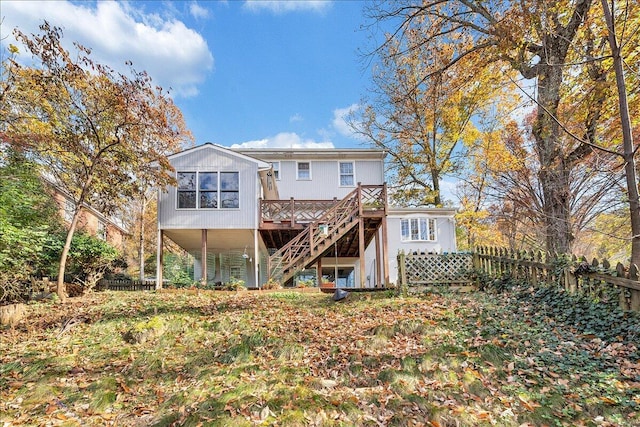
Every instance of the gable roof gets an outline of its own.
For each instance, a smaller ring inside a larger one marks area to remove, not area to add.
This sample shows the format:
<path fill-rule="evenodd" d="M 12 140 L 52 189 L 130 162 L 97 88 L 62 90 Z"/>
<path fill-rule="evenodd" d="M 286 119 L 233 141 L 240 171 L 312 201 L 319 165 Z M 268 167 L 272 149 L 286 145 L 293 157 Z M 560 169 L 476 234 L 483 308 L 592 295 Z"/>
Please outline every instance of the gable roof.
<path fill-rule="evenodd" d="M 271 164 L 228 148 L 220 145 L 208 142 L 203 144 L 195 146 L 173 154 L 166 157 L 170 160 L 176 159 L 185 155 L 194 153 L 199 151 L 206 150 L 213 150 L 223 152 L 226 154 L 257 164 L 259 170 L 271 168 Z"/>

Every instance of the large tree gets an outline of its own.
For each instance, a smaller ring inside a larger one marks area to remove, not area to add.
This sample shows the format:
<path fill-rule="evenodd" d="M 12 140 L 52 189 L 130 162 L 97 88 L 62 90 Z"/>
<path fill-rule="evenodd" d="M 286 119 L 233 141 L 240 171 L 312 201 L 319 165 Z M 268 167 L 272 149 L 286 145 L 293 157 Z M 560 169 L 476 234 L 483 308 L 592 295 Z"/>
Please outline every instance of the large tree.
<path fill-rule="evenodd" d="M 371 10 L 371 17 L 377 21 L 389 21 L 398 23 L 393 35 L 403 38 L 426 22 L 430 24 L 413 46 L 407 47 L 408 52 L 427 43 L 448 43 L 455 37 L 466 35 L 465 40 L 471 40 L 470 45 L 460 45 L 440 68 L 441 72 L 457 65 L 468 57 L 480 54 L 484 60 L 501 65 L 505 71 L 514 70 L 526 79 L 536 79 L 535 98 L 537 106 L 532 132 L 535 142 L 534 150 L 540 165 L 538 175 L 542 196 L 546 247 L 549 251 L 570 252 L 573 237 L 571 231 L 571 170 L 592 152 L 592 147 L 587 143 L 566 138 L 560 122 L 565 78 L 570 71 L 567 63 L 577 35 L 590 11 L 592 0 L 526 0 L 515 2 L 498 0 L 490 2 L 482 0 L 426 0 L 422 1 L 379 2 Z M 494 75 L 499 80 L 509 72 Z"/>
<path fill-rule="evenodd" d="M 26 59 L 19 62 L 11 57 L 3 67 L 10 75 L 0 108 L 3 117 L 1 137 L 4 141 L 33 154 L 50 178 L 73 198 L 75 209 L 60 260 L 58 279 L 58 293 L 61 299 L 65 299 L 64 276 L 66 262 L 72 239 L 82 211 L 89 204 L 108 214 L 116 212 L 139 189 L 141 181 L 153 185 L 163 185 L 173 180 L 166 155 L 179 150 L 191 138 L 180 112 L 162 89 L 153 85 L 151 79 L 146 73 L 133 71 L 127 76 L 91 59 L 90 50 L 76 43 L 73 55 L 62 46 L 62 30 L 45 23 L 41 27 L 41 34 L 29 35 L 15 29 L 16 39 L 25 46 L 36 63 L 32 66 L 23 65 Z"/>
<path fill-rule="evenodd" d="M 388 41 L 375 52 L 376 61 L 373 67 L 373 84 L 370 97 L 363 100 L 361 107 L 348 120 L 353 130 L 370 143 L 387 151 L 390 157 L 387 167 L 392 177 L 391 193 L 395 200 L 403 204 L 442 205 L 440 181 L 459 169 L 466 150 L 478 136 L 478 117 L 491 111 L 493 102 L 505 91 L 499 82 L 489 78 L 495 70 L 480 55 L 469 55 L 454 64 L 449 64 L 460 46 L 471 48 L 473 41 L 465 34 L 452 35 L 446 42 L 430 38 L 431 27 L 439 24 L 440 19 L 422 15 L 401 37 L 386 36 Z"/>
<path fill-rule="evenodd" d="M 621 142 L 622 149 L 618 152 L 624 166 L 624 174 L 626 182 L 626 192 L 628 196 L 630 225 L 631 225 L 631 262 L 640 266 L 640 203 L 635 156 L 638 149 L 634 144 L 633 127 L 630 112 L 625 73 L 625 66 L 629 67 L 632 64 L 625 64 L 627 56 L 638 65 L 637 48 L 639 40 L 638 34 L 640 30 L 640 7 L 637 3 L 621 2 L 623 7 L 617 8 L 615 0 L 611 0 L 611 5 L 605 0 L 601 0 L 602 9 L 607 30 L 607 39 L 610 50 L 615 76 L 618 105 L 618 116 L 620 123 Z M 630 46 L 637 51 L 629 51 Z"/>

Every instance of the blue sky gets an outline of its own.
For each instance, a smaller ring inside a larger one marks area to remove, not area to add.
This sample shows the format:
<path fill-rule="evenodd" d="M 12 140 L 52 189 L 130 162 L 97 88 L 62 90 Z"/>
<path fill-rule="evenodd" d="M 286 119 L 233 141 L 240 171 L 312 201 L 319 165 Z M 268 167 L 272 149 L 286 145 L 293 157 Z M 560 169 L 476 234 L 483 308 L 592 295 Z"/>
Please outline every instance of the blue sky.
<path fill-rule="evenodd" d="M 212 142 L 227 146 L 236 145 L 263 147 L 363 147 L 362 143 L 351 134 L 343 119 L 350 110 L 357 107 L 370 84 L 370 74 L 360 53 L 372 47 L 368 32 L 360 29 L 366 22 L 363 13 L 364 1 L 140 1 L 118 2 L 109 1 L 89 2 L 1 0 L 0 9 L 3 50 L 12 39 L 11 32 L 14 26 L 33 34 L 44 19 L 64 29 L 64 38 L 68 48 L 73 40 L 93 49 L 92 58 L 124 71 L 124 61 L 132 60 L 135 68 L 148 71 L 154 81 L 165 88 L 171 88 L 175 103 L 179 106 L 198 144 Z"/>

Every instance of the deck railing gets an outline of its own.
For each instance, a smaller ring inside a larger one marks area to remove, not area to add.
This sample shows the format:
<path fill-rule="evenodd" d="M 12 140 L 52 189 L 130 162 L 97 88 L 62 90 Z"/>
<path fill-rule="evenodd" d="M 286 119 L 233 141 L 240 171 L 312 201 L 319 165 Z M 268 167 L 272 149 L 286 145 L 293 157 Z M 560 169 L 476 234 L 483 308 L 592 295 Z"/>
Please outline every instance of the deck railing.
<path fill-rule="evenodd" d="M 338 199 L 328 200 L 299 200 L 292 198 L 289 200 L 260 200 L 261 220 L 262 224 L 270 222 L 273 223 L 290 223 L 292 227 L 296 224 L 307 224 L 317 220 L 322 217 L 325 213 L 338 203 Z"/>
<path fill-rule="evenodd" d="M 358 185 L 358 187 L 341 200 L 336 202 L 332 207 L 316 220 L 311 223 L 299 234 L 286 245 L 274 253 L 269 259 L 269 277 L 284 283 L 293 276 L 296 268 L 304 268 L 309 260 L 317 255 L 330 245 L 336 242 L 358 223 L 358 219 L 364 210 L 373 209 L 383 209 L 386 205 L 386 187 L 382 185 Z"/>

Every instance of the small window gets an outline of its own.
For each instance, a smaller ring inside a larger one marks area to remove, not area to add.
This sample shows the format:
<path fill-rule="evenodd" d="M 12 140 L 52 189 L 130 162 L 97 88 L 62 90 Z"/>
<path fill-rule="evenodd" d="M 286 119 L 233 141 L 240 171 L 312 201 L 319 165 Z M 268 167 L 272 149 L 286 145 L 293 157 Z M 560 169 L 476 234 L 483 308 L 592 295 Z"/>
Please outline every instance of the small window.
<path fill-rule="evenodd" d="M 64 209 L 64 217 L 65 221 L 70 223 L 72 222 L 75 211 L 75 204 L 74 202 L 70 200 L 66 200 L 65 202 Z"/>
<path fill-rule="evenodd" d="M 310 180 L 311 178 L 311 172 L 310 163 L 308 162 L 298 162 L 297 165 L 297 179 L 300 180 Z"/>
<path fill-rule="evenodd" d="M 354 166 L 353 162 L 339 162 L 340 178 L 340 186 L 346 186 L 350 187 L 354 186 L 355 182 L 354 173 Z"/>
<path fill-rule="evenodd" d="M 410 219 L 401 219 L 401 241 L 436 241 L 436 224 L 435 219 L 425 218 L 410 218 Z"/>
<path fill-rule="evenodd" d="M 280 180 L 280 162 L 272 162 L 271 164 L 273 168 L 273 175 L 276 180 Z"/>
<path fill-rule="evenodd" d="M 96 232 L 96 237 L 102 240 L 106 240 L 107 238 L 107 226 L 105 222 L 101 220 L 99 220 L 97 225 Z"/>

